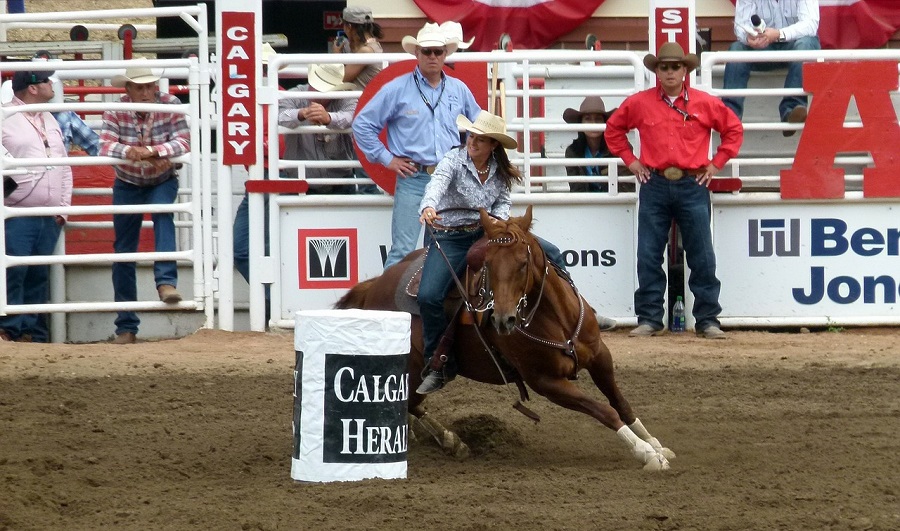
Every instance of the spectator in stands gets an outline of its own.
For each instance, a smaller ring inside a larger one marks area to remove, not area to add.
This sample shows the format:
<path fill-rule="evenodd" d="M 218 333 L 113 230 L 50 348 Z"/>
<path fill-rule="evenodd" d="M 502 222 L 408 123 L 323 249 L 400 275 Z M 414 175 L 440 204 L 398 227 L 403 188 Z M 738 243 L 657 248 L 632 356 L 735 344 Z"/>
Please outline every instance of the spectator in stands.
<path fill-rule="evenodd" d="M 450 149 L 459 144 L 459 134 L 456 123 L 457 116 L 463 114 L 471 120 L 476 118 L 480 108 L 468 87 L 461 81 L 444 73 L 443 68 L 446 56 L 457 50 L 456 41 L 449 41 L 437 24 L 427 23 L 415 37 L 407 36 L 402 39 L 403 49 L 416 57 L 418 64 L 413 72 L 399 77 L 386 84 L 358 114 L 353 122 L 353 132 L 358 146 L 370 162 L 382 164 L 398 176 L 394 197 L 392 225 L 392 244 L 385 263 L 385 269 L 398 262 L 416 247 L 421 227 L 418 221 L 418 207 L 435 166 Z M 387 127 L 387 148 L 378 136 Z"/>
<path fill-rule="evenodd" d="M 564 158 L 609 158 L 613 157 L 606 145 L 603 131 L 579 131 L 575 140 L 566 149 Z M 604 124 L 615 109 L 607 112 L 602 98 L 598 96 L 589 96 L 584 99 L 578 110 L 567 108 L 562 115 L 565 123 Z M 603 176 L 608 174 L 608 168 L 605 164 L 595 166 L 566 166 L 567 176 Z M 608 183 L 590 182 L 570 182 L 570 192 L 608 192 L 609 187 Z M 619 190 L 623 192 L 634 192 L 634 186 L 630 183 L 620 183 Z M 627 168 L 622 166 L 619 175 L 627 173 Z"/>
<path fill-rule="evenodd" d="M 345 7 L 342 15 L 345 40 L 336 39 L 334 43 L 334 52 L 365 53 L 384 53 L 379 40 L 384 37 L 380 25 L 375 22 L 370 8 L 362 6 Z M 343 82 L 353 83 L 357 90 L 363 90 L 368 83 L 373 78 L 382 70 L 382 64 L 345 64 Z"/>
<path fill-rule="evenodd" d="M 606 138 L 610 151 L 621 157 L 641 184 L 639 194 L 637 260 L 638 288 L 634 295 L 638 326 L 630 332 L 632 336 L 652 336 L 663 332 L 664 302 L 668 279 L 662 265 L 669 231 L 673 220 L 679 225 L 690 274 L 689 286 L 695 297 L 693 311 L 698 336 L 713 339 L 726 338 L 718 320 L 722 308 L 719 304 L 720 282 L 716 277 L 716 263 L 710 227 L 710 196 L 707 185 L 729 159 L 737 155 L 743 139 L 743 128 L 736 116 L 719 100 L 702 91 L 684 86 L 685 76 L 698 66 L 699 60 L 695 54 L 686 54 L 678 43 L 668 42 L 661 46 L 657 56 L 648 53 L 643 61 L 646 68 L 656 74 L 660 85 L 629 96 L 607 121 Z M 638 129 L 641 142 L 641 158 L 635 156 L 626 136 L 630 129 Z M 708 156 L 712 130 L 720 134 L 721 141 L 711 161 Z"/>
<path fill-rule="evenodd" d="M 103 113 L 100 155 L 126 159 L 126 163 L 115 166 L 116 179 L 113 188 L 113 205 L 171 204 L 175 202 L 179 185 L 175 165 L 170 158 L 186 154 L 190 149 L 190 129 L 183 114 L 162 112 L 111 110 Z M 125 74 L 113 77 L 112 86 L 125 88 L 126 94 L 120 98 L 122 103 L 135 103 L 180 105 L 178 97 L 158 91 L 159 76 L 146 67 L 135 65 L 126 70 Z M 143 214 L 113 214 L 115 238 L 114 249 L 116 253 L 134 253 L 138 250 Z M 154 265 L 154 275 L 159 299 L 168 304 L 176 304 L 183 299 L 177 288 L 177 265 L 175 261 L 157 261 Z M 137 301 L 136 267 L 134 262 L 115 262 L 112 267 L 113 286 L 116 302 Z M 176 239 L 173 213 L 152 213 L 151 217 L 154 230 L 156 252 L 176 252 Z M 140 320 L 134 311 L 120 311 L 115 321 L 116 333 L 115 344 L 135 343 Z"/>
<path fill-rule="evenodd" d="M 817 35 L 819 20 L 819 0 L 736 0 L 734 31 L 739 40 L 730 45 L 729 51 L 771 50 L 776 51 L 804 51 L 822 49 Z M 788 71 L 784 84 L 785 88 L 802 89 L 802 62 L 781 63 L 759 62 L 736 62 L 726 64 L 724 75 L 724 89 L 746 89 L 752 69 L 759 71 L 788 67 Z M 804 96 L 784 96 L 779 106 L 781 122 L 794 124 L 806 122 L 808 97 Z M 741 120 L 743 115 L 744 97 L 726 97 L 722 100 Z M 794 135 L 795 130 L 784 130 L 782 134 L 786 137 Z"/>
<path fill-rule="evenodd" d="M 12 157 L 37 159 L 66 157 L 67 153 L 60 127 L 49 112 L 20 112 L 10 115 L 3 120 L 2 144 Z M 69 166 L 29 167 L 26 174 L 12 176 L 16 187 L 4 200 L 5 207 L 57 207 L 71 205 L 72 173 Z M 11 256 L 45 256 L 52 255 L 66 219 L 60 215 L 42 216 L 13 216 L 5 220 L 5 253 Z M 49 297 L 49 265 L 23 265 L 6 268 L 6 295 L 8 305 L 47 304 Z M 13 98 L 5 107 L 48 103 L 54 95 L 51 77 L 54 71 L 21 71 L 14 74 L 12 82 Z M 0 317 L 0 341 L 49 342 L 49 333 L 44 314 L 10 314 Z"/>

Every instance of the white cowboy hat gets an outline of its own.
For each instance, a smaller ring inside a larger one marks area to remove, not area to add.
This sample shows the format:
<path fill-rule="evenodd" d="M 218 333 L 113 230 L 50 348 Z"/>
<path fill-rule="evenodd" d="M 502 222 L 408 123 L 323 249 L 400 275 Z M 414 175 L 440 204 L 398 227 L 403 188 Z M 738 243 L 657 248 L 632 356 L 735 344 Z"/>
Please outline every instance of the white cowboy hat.
<path fill-rule="evenodd" d="M 124 75 L 117 75 L 112 78 L 111 83 L 113 87 L 124 88 L 127 82 L 141 84 L 156 83 L 160 78 L 160 76 L 153 73 L 151 69 L 147 67 L 138 66 L 138 67 L 127 68 Z"/>
<path fill-rule="evenodd" d="M 344 90 L 351 90 L 357 87 L 353 83 L 343 83 L 344 71 L 344 64 L 310 64 L 308 70 L 308 84 L 317 91 L 322 92 L 326 92 Z"/>
<path fill-rule="evenodd" d="M 465 50 L 469 48 L 474 41 L 474 36 L 467 42 L 463 40 L 463 29 L 460 23 L 453 21 L 447 21 L 440 24 L 440 29 L 444 32 L 447 37 L 448 41 L 453 40 L 457 41 L 459 50 Z"/>
<path fill-rule="evenodd" d="M 517 146 L 517 141 L 507 134 L 506 122 L 503 118 L 484 111 L 480 111 L 474 123 L 469 120 L 465 115 L 459 115 L 456 121 L 458 126 L 464 130 L 477 135 L 487 136 L 496 140 L 506 149 L 515 149 Z"/>
<path fill-rule="evenodd" d="M 449 55 L 456 51 L 458 47 L 458 42 L 453 40 L 448 40 L 447 36 L 436 23 L 427 23 L 419 31 L 416 37 L 406 36 L 403 38 L 401 43 L 404 50 L 408 53 L 415 55 L 417 47 L 428 48 L 437 48 L 446 47 L 447 51 L 445 55 Z"/>

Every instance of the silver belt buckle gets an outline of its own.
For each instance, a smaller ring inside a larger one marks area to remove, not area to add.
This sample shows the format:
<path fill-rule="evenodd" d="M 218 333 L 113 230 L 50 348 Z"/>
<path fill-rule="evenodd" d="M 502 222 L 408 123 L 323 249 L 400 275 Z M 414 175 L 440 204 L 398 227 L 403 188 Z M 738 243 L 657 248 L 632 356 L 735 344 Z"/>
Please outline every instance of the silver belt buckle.
<path fill-rule="evenodd" d="M 679 180 L 684 177 L 685 172 L 681 169 L 676 167 L 667 167 L 663 172 L 664 177 L 668 180 L 675 181 Z"/>

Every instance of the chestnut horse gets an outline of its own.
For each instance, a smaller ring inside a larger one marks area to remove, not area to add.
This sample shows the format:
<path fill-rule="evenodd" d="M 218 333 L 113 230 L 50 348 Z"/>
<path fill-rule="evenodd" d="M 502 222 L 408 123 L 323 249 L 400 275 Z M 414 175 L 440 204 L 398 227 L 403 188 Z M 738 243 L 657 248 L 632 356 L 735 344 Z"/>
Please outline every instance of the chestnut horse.
<path fill-rule="evenodd" d="M 457 360 L 458 374 L 476 381 L 494 384 L 506 384 L 506 378 L 484 347 L 480 335 L 521 378 L 528 387 L 558 405 L 587 414 L 614 431 L 646 470 L 667 470 L 674 454 L 647 431 L 617 387 L 610 351 L 602 341 L 594 313 L 569 281 L 551 267 L 535 237 L 529 231 L 532 221 L 532 210 L 529 205 L 525 216 L 504 221 L 492 218 L 482 209 L 480 218 L 488 240 L 485 262 L 493 306 L 489 321 L 492 326 L 458 325 L 450 353 Z M 335 307 L 396 311 L 395 295 L 401 277 L 421 251 L 417 251 L 384 272 L 381 276 L 360 283 L 338 301 Z M 408 406 L 412 422 L 421 421 L 446 449 L 466 454 L 458 439 L 425 413 L 422 403 L 426 396 L 411 393 Z M 409 359 L 410 389 L 416 389 L 420 383 L 423 366 L 421 321 L 417 315 L 412 316 L 412 349 Z M 600 402 L 583 391 L 571 381 L 581 369 L 585 369 L 609 403 Z"/>

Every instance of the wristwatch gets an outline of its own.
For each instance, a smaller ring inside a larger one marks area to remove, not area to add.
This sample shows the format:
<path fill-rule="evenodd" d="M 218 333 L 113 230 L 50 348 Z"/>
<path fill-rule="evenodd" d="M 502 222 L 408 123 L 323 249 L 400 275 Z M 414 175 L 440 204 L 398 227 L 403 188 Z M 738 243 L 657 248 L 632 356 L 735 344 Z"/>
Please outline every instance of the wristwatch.
<path fill-rule="evenodd" d="M 778 30 L 778 42 L 786 42 L 785 36 L 781 30 Z"/>
<path fill-rule="evenodd" d="M 159 152 L 157 151 L 155 147 L 149 146 L 148 147 L 149 152 L 150 150 L 151 156 L 152 157 L 157 157 L 159 156 Z"/>

